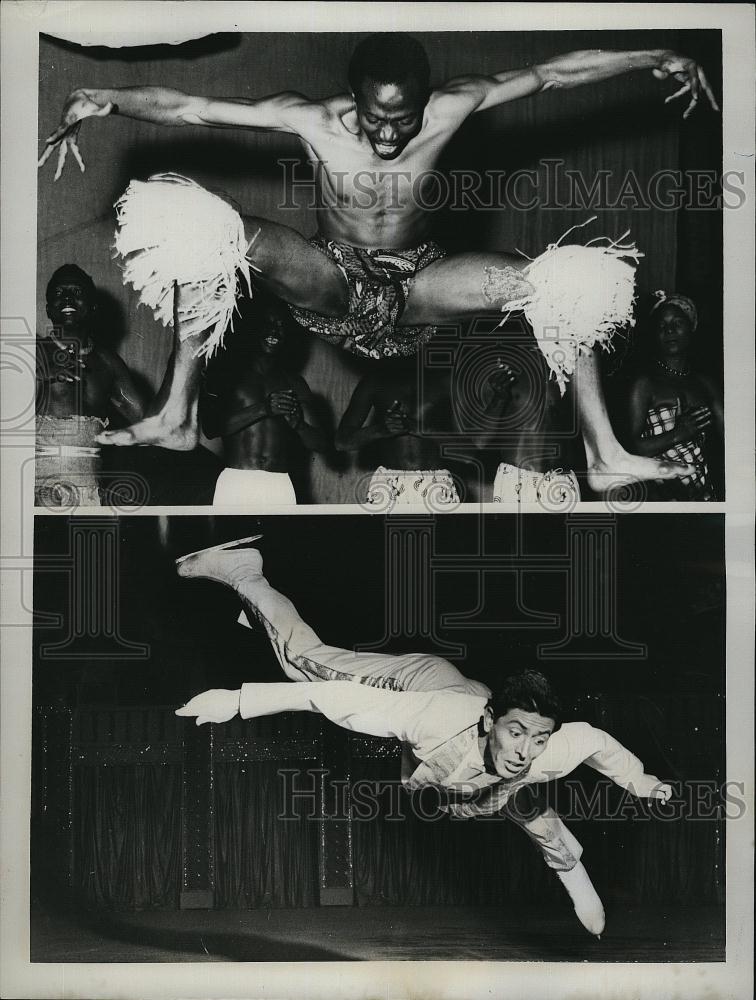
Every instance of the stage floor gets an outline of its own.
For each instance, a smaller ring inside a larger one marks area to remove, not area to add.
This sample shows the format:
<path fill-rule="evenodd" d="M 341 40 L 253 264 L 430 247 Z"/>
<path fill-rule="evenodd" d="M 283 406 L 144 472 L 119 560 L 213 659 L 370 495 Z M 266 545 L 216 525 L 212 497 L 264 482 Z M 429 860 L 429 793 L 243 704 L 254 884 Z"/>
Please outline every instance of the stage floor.
<path fill-rule="evenodd" d="M 331 907 L 291 910 L 202 911 L 198 910 L 119 913 L 33 906 L 31 917 L 31 962 L 184 962 L 239 961 L 244 962 L 438 960 L 629 962 L 711 962 L 724 960 L 724 911 L 717 907 L 615 906 L 607 907 L 607 927 L 600 941 L 583 931 L 571 911 L 553 907 Z"/>

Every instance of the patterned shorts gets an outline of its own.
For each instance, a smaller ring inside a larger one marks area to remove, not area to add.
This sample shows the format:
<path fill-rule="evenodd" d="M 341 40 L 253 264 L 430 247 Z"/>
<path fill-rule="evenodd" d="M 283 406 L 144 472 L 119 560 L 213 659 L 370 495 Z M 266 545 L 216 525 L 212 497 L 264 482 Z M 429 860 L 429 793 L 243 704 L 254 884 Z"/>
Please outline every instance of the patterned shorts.
<path fill-rule="evenodd" d="M 579 485 L 575 473 L 571 470 L 556 469 L 544 473 L 520 468 L 508 463 L 501 463 L 497 470 L 493 491 L 493 501 L 497 503 L 511 502 L 537 504 L 545 511 L 570 511 L 580 499 Z"/>
<path fill-rule="evenodd" d="M 335 242 L 316 234 L 309 242 L 336 263 L 346 279 L 349 290 L 349 305 L 347 313 L 341 317 L 327 317 L 306 309 L 290 306 L 290 311 L 297 322 L 320 337 L 353 353 L 376 359 L 413 354 L 436 333 L 435 326 L 398 327 L 415 274 L 430 264 L 445 257 L 447 252 L 433 242 L 424 243 L 414 248 L 399 250 L 369 250 Z"/>
<path fill-rule="evenodd" d="M 459 505 L 460 501 L 453 477 L 448 470 L 396 470 L 379 466 L 371 478 L 368 488 L 367 503 L 372 506 L 389 512 L 398 506 L 419 505 L 432 512 L 451 509 Z"/>

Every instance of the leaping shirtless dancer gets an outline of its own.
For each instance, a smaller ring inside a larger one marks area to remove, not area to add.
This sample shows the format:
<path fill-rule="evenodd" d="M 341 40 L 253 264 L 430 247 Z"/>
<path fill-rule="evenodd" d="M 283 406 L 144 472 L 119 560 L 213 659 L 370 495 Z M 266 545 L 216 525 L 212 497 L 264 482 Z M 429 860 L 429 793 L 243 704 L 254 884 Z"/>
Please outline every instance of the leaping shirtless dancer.
<path fill-rule="evenodd" d="M 651 70 L 658 79 L 672 78 L 682 85 L 669 99 L 689 94 L 688 116 L 704 94 L 716 110 L 716 101 L 702 70 L 693 60 L 665 50 L 574 52 L 525 69 L 459 77 L 431 90 L 428 58 L 420 43 L 405 33 L 366 37 L 356 48 L 349 65 L 350 93 L 316 101 L 292 91 L 253 100 L 204 98 L 162 87 L 76 88 L 65 102 L 61 125 L 48 139 L 40 164 L 59 148 L 58 177 L 69 149 L 83 168 L 76 141 L 83 119 L 116 114 L 167 126 L 198 125 L 288 132 L 298 135 L 314 168 L 318 193 L 317 234 L 309 241 L 289 227 L 261 218 L 245 218 L 248 256 L 259 283 L 288 303 L 296 319 L 309 330 L 353 352 L 375 358 L 412 353 L 439 326 L 497 313 L 532 289 L 520 271 L 527 262 L 497 251 L 448 254 L 428 237 L 432 219 L 418 196 L 450 139 L 471 114 L 551 89 L 593 84 L 635 70 Z M 690 473 L 688 466 L 627 453 L 616 440 L 606 412 L 595 355 L 582 354 L 576 367 L 578 404 L 587 456 L 589 485 L 598 491 L 632 480 L 676 478 Z M 146 443 L 187 450 L 196 444 L 196 373 L 202 362 L 187 339 L 178 348 L 167 376 L 169 392 L 160 394 L 160 410 L 128 429 L 103 434 L 108 444 Z"/>

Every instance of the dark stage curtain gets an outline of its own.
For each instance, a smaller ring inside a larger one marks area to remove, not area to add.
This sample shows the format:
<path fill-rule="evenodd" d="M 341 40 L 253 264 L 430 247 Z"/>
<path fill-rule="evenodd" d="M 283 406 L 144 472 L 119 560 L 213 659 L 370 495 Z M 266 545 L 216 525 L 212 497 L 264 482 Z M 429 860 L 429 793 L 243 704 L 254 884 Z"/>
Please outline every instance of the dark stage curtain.
<path fill-rule="evenodd" d="M 722 728 L 722 700 L 679 695 L 658 699 L 656 710 L 648 698 L 591 697 L 572 707 L 578 716 L 616 735 L 625 746 L 639 751 L 648 772 L 678 784 L 687 807 L 667 820 L 582 764 L 574 774 L 548 787 L 548 798 L 584 846 L 584 863 L 606 902 L 704 904 L 724 902 L 724 828 L 718 789 L 724 773 L 717 730 Z M 352 756 L 350 769 L 354 798 L 352 836 L 355 900 L 358 905 L 482 905 L 512 902 L 545 902 L 568 905 L 560 885 L 524 832 L 504 818 L 457 820 L 440 813 L 432 789 L 411 797 L 399 786 L 399 758 L 380 756 Z M 90 905 L 111 909 L 177 908 L 182 864 L 182 765 L 178 762 L 110 763 L 113 751 L 100 739 L 97 763 L 80 763 L 73 769 L 72 840 L 67 829 L 67 777 L 45 782 L 62 750 L 38 725 L 32 841 L 32 869 L 40 882 L 50 857 L 65 859 L 73 847 L 73 895 Z M 317 821 L 315 800 L 306 796 L 284 801 L 281 769 L 307 770 L 313 763 L 288 757 L 262 760 L 216 760 L 213 769 L 214 839 L 206 846 L 215 874 L 216 908 L 307 907 L 318 905 L 320 836 L 329 836 L 329 824 Z M 139 746 L 120 730 L 112 736 L 118 755 L 136 752 Z M 291 717 L 284 736 L 313 738 L 306 721 Z M 144 735 L 138 719 L 151 719 L 150 710 L 129 709 L 135 733 Z M 346 734 L 333 729 L 338 757 L 349 758 Z M 374 815 L 367 817 L 364 802 L 378 802 Z M 603 792 L 597 812 L 590 805 L 597 790 Z"/>
<path fill-rule="evenodd" d="M 499 905 L 509 900 L 551 899 L 555 894 L 544 865 L 523 834 L 511 823 L 499 818 L 472 820 L 451 819 L 434 809 L 434 795 L 421 793 L 411 799 L 405 792 L 396 797 L 396 768 L 381 762 L 360 761 L 359 778 L 393 786 L 393 802 L 387 798 L 380 816 L 370 821 L 353 823 L 355 897 L 358 905 L 419 905 L 456 904 Z"/>
<path fill-rule="evenodd" d="M 169 764 L 117 764 L 111 765 L 84 766 L 77 769 L 75 784 L 74 841 L 74 894 L 89 904 L 115 909 L 177 908 L 181 866 L 180 836 L 181 766 Z"/>
<path fill-rule="evenodd" d="M 371 822 L 354 824 L 355 899 L 359 905 L 505 904 L 509 902 L 552 902 L 562 899 L 562 888 L 526 835 L 512 823 L 500 817 L 457 821 L 444 816 L 428 822 L 413 814 L 408 797 L 403 797 L 401 806 L 390 819 L 385 813 Z M 584 847 L 583 860 L 601 896 L 608 902 L 700 904 L 724 902 L 723 825 L 711 819 L 666 821 L 648 815 L 648 808 L 632 799 L 611 819 L 568 820 L 567 824 Z M 374 768 L 368 767 L 375 780 L 381 780 Z"/>
<path fill-rule="evenodd" d="M 317 901 L 317 824 L 305 819 L 303 809 L 297 819 L 281 819 L 282 803 L 278 772 L 281 766 L 296 767 L 296 763 L 251 762 L 216 765 L 214 770 L 216 803 L 216 908 L 242 909 L 264 906 L 303 907 L 315 905 Z"/>

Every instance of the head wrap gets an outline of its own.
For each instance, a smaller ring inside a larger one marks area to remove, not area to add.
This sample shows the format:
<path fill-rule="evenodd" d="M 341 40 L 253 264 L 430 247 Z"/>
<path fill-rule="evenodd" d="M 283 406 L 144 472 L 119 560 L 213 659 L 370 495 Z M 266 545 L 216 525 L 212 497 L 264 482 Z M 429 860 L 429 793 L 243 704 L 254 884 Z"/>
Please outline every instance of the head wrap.
<path fill-rule="evenodd" d="M 697 308 L 694 302 L 688 297 L 678 293 L 667 294 L 664 290 L 657 290 L 654 294 L 658 300 L 652 307 L 650 313 L 652 315 L 659 308 L 663 306 L 673 306 L 679 309 L 686 317 L 690 323 L 693 332 L 697 328 L 698 320 Z"/>

